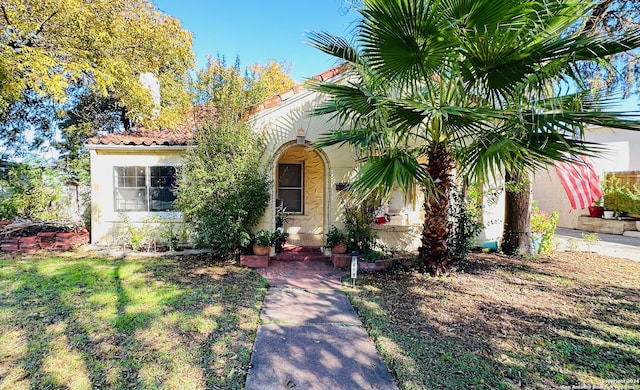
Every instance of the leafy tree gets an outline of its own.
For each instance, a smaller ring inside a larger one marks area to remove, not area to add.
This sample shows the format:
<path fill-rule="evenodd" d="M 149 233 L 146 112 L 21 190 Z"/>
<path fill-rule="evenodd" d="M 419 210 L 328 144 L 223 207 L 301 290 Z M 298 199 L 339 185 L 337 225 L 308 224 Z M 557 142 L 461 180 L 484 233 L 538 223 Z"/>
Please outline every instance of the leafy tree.
<path fill-rule="evenodd" d="M 182 28 L 178 20 L 162 13 L 149 0 L 124 0 L 72 1 L 50 0 L 31 1 L 23 0 L 4 0 L 0 6 L 0 29 L 4 32 L 0 37 L 0 119 L 6 123 L 12 118 L 6 115 L 19 106 L 27 104 L 32 100 L 48 99 L 54 103 L 64 103 L 71 94 L 91 94 L 109 99 L 125 118 L 152 128 L 158 126 L 168 127 L 179 122 L 191 101 L 187 91 L 188 71 L 192 65 L 191 34 Z M 149 72 L 157 76 L 161 87 L 161 99 L 159 104 L 153 100 L 150 91 L 140 83 L 140 75 Z M 12 126 L 13 131 L 24 131 L 24 127 Z M 3 128 L 5 137 L 16 137 Z"/>
<path fill-rule="evenodd" d="M 594 6 L 578 28 L 588 35 L 614 37 L 625 31 L 640 28 L 640 3 L 636 0 L 601 0 L 590 3 Z M 625 51 L 611 56 L 605 64 L 593 63 L 583 63 L 579 64 L 580 71 L 592 87 L 597 89 L 605 88 L 610 91 L 622 88 L 625 94 L 639 91 L 640 83 L 640 78 L 637 77 L 639 69 L 638 65 L 639 55 L 638 51 Z"/>
<path fill-rule="evenodd" d="M 67 216 L 63 212 L 68 209 L 69 201 L 63 192 L 64 175 L 51 168 L 43 167 L 30 163 L 14 163 L 6 165 L 0 175 L 0 219 L 12 219 L 18 217 L 36 221 L 49 221 L 63 219 Z"/>
<path fill-rule="evenodd" d="M 205 67 L 198 71 L 195 86 L 196 103 L 204 104 L 221 101 L 221 99 L 228 99 L 224 107 L 218 107 L 219 110 L 235 111 L 238 115 L 245 114 L 250 107 L 261 102 L 266 99 L 293 86 L 294 82 L 288 75 L 288 70 L 283 64 L 272 61 L 263 66 L 258 64 L 251 65 L 242 72 L 239 58 L 237 58 L 232 66 L 226 65 L 226 61 L 223 57 L 211 58 Z"/>
<path fill-rule="evenodd" d="M 443 1 L 399 0 L 365 0 L 359 11 L 362 17 L 355 31 L 355 47 L 345 39 L 325 33 L 310 33 L 311 45 L 350 64 L 349 82 L 345 85 L 316 81 L 311 87 L 328 95 L 329 99 L 314 112 L 318 115 L 334 114 L 347 129 L 326 134 L 320 145 L 351 144 L 366 158 L 352 188 L 364 195 L 378 189 L 388 192 L 396 182 L 405 191 L 416 183 L 425 193 L 425 220 L 418 262 L 421 267 L 435 274 L 442 272 L 452 260 L 447 243 L 451 230 L 449 205 L 455 167 L 464 174 L 483 180 L 505 171 L 518 184 L 524 183 L 528 172 L 551 161 L 568 159 L 567 154 L 594 154 L 593 146 L 579 138 L 584 122 L 636 128 L 637 124 L 624 122 L 618 114 L 602 112 L 607 106 L 592 98 L 575 69 L 576 62 L 596 60 L 640 45 L 640 34 L 636 31 L 610 39 L 569 32 L 571 28 L 589 9 L 577 1 L 530 2 L 524 3 L 509 0 Z M 528 207 L 526 203 L 525 223 L 505 226 L 528 239 Z M 568 94 L 555 83 L 564 79 L 578 93 Z M 527 242 L 520 237 L 516 247 L 521 244 L 530 252 Z"/>
<path fill-rule="evenodd" d="M 246 115 L 251 106 L 275 91 L 292 84 L 291 80 L 273 63 L 263 67 L 255 66 L 253 72 L 241 72 L 238 59 L 233 66 L 226 66 L 223 60 L 210 60 L 207 67 L 198 73 L 197 94 L 199 101 L 214 118 L 203 118 L 196 131 L 193 147 L 187 151 L 179 185 L 177 205 L 184 217 L 195 229 L 197 245 L 215 248 L 223 258 L 238 253 L 239 249 L 248 244 L 250 230 L 261 220 L 270 198 L 270 182 L 261 161 L 265 146 L 258 134 L 254 133 L 246 119 Z"/>

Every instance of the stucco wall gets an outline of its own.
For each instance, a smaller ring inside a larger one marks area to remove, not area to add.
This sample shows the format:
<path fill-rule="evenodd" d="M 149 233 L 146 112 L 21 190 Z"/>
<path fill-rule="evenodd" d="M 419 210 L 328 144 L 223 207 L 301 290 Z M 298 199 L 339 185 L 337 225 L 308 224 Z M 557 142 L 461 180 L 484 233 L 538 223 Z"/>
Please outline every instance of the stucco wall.
<path fill-rule="evenodd" d="M 114 166 L 146 166 L 169 165 L 180 165 L 182 161 L 181 154 L 183 150 L 150 150 L 144 147 L 113 150 L 106 149 L 90 150 L 91 162 L 91 243 L 105 245 L 111 245 L 117 237 L 122 226 L 122 219 L 125 214 L 132 224 L 138 224 L 143 220 L 151 215 L 157 215 L 168 219 L 181 220 L 180 213 L 155 212 L 130 212 L 122 213 L 114 210 Z"/>

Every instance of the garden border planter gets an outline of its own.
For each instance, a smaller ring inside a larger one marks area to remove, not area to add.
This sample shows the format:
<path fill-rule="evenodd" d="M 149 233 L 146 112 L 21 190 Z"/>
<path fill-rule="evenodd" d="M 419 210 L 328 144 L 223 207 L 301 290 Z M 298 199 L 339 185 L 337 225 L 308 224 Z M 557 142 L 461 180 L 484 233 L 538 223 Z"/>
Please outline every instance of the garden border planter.
<path fill-rule="evenodd" d="M 268 267 L 269 261 L 269 255 L 240 255 L 240 264 L 247 267 L 252 268 L 264 268 Z"/>
<path fill-rule="evenodd" d="M 351 255 L 349 254 L 332 254 L 331 258 L 334 268 L 340 268 L 349 267 L 351 263 Z"/>

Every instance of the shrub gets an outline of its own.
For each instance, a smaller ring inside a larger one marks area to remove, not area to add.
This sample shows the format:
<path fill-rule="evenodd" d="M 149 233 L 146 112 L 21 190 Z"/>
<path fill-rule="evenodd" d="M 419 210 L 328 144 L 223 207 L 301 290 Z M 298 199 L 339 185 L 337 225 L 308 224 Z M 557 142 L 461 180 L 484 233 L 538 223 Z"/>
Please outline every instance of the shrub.
<path fill-rule="evenodd" d="M 610 175 L 604 180 L 603 187 L 603 191 L 604 205 L 605 209 L 620 213 L 640 214 L 640 187 L 636 184 L 632 186 L 628 183 L 625 183 L 619 178 L 614 175 Z"/>
<path fill-rule="evenodd" d="M 372 227 L 374 220 L 374 215 L 375 205 L 380 203 L 373 198 L 362 200 L 352 200 L 344 203 L 344 222 L 346 234 L 346 242 L 348 250 L 353 251 L 359 251 L 362 256 L 375 248 L 377 236 Z"/>
<path fill-rule="evenodd" d="M 63 184 L 65 179 L 62 174 L 51 168 L 25 163 L 17 163 L 9 166 L 0 178 L 0 219 L 12 219 L 18 217 L 38 221 L 50 221 L 64 219 L 68 219 L 67 211 L 70 200 L 64 196 Z"/>
<path fill-rule="evenodd" d="M 451 208 L 451 214 L 454 220 L 452 233 L 449 238 L 449 243 L 453 255 L 460 259 L 465 259 L 476 244 L 476 239 L 482 230 L 483 224 L 479 222 L 482 212 L 482 204 L 483 192 L 473 187 L 467 190 L 463 187 L 453 192 Z"/>
<path fill-rule="evenodd" d="M 547 253 L 552 250 L 553 240 L 553 236 L 555 232 L 559 218 L 559 211 L 554 211 L 549 215 L 544 212 L 539 210 L 535 201 L 532 207 L 532 212 L 530 224 L 532 235 L 537 236 L 540 240 L 540 245 L 538 251 L 540 253 Z"/>
<path fill-rule="evenodd" d="M 227 257 L 237 254 L 241 248 L 249 244 L 249 232 L 259 221 L 266 209 L 270 196 L 270 184 L 265 171 L 260 164 L 262 145 L 246 123 L 232 118 L 219 117 L 217 123 L 212 123 L 198 129 L 196 137 L 197 146 L 188 150 L 185 157 L 185 165 L 180 175 L 176 207 L 183 212 L 184 220 L 193 229 L 195 245 L 199 247 L 211 247 L 222 257 Z"/>
<path fill-rule="evenodd" d="M 341 243 L 346 243 L 346 235 L 339 229 L 335 226 L 332 225 L 326 235 L 326 242 L 324 247 L 328 249 L 332 248 Z"/>

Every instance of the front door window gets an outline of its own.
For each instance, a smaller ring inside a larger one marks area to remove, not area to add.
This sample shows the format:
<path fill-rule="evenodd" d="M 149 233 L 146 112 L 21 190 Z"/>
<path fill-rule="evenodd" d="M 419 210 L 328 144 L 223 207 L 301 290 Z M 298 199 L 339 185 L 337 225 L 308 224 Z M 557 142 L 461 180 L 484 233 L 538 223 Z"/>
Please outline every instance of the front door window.
<path fill-rule="evenodd" d="M 300 163 L 280 163 L 278 166 L 278 198 L 283 201 L 283 206 L 287 213 L 303 213 L 303 165 Z"/>

